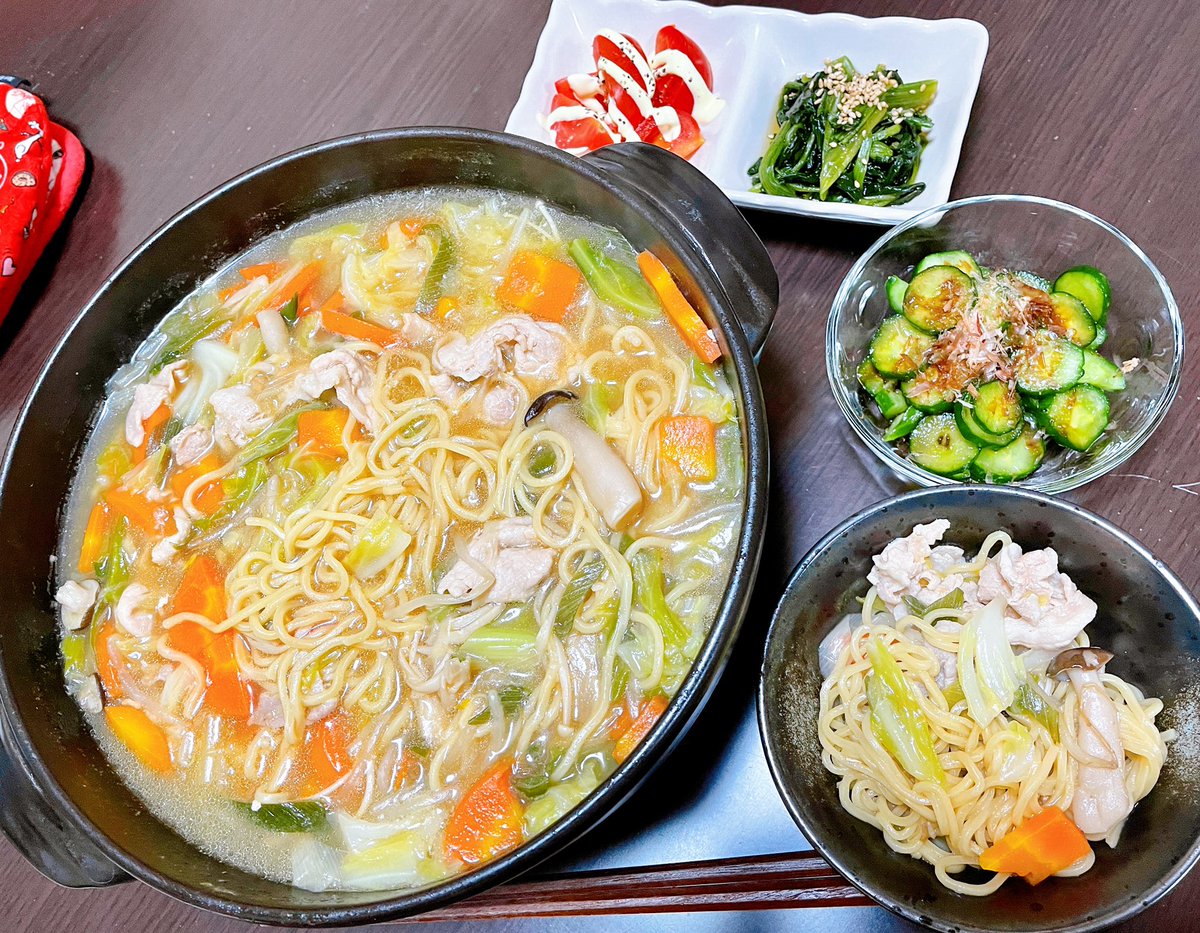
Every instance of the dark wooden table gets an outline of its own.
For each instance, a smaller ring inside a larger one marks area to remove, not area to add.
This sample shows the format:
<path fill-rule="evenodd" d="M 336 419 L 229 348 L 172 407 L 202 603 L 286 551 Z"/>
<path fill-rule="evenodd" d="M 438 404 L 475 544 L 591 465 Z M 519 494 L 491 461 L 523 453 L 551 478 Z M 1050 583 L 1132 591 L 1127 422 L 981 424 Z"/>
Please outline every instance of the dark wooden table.
<path fill-rule="evenodd" d="M 5 0 L 0 9 L 0 72 L 24 74 L 91 151 L 92 169 L 78 208 L 0 330 L 0 436 L 7 437 L 19 405 L 52 347 L 86 299 L 127 252 L 170 215 L 221 181 L 280 152 L 321 139 L 364 129 L 411 124 L 449 124 L 501 128 L 515 99 L 546 14 L 547 0 L 438 0 L 288 2 L 284 0 Z M 1069 200 L 1117 224 L 1146 250 L 1170 281 L 1192 334 L 1200 323 L 1200 205 L 1195 186 L 1200 140 L 1195 124 L 1195 49 L 1200 46 L 1200 9 L 1193 0 L 1149 0 L 1135 4 L 1001 0 L 882 0 L 857 10 L 872 15 L 967 16 L 984 21 L 992 43 L 953 191 L 958 196 L 995 192 L 1031 193 Z M 783 290 L 779 318 L 761 364 L 773 445 L 772 512 L 755 610 L 702 731 L 719 739 L 733 735 L 748 710 L 766 619 L 790 567 L 830 526 L 901 487 L 855 445 L 827 391 L 821 348 L 826 315 L 838 281 L 878 230 L 762 215 L 752 218 L 778 265 Z M 593 874 L 563 882 L 531 880 L 484 895 L 442 920 L 597 912 L 617 906 L 654 915 L 556 921 L 558 928 L 695 930 L 799 927 L 899 929 L 905 925 L 870 907 L 678 916 L 658 911 L 784 907 L 803 903 L 865 904 L 808 854 L 720 859 L 729 853 L 709 852 L 703 865 Z M 1073 499 L 1115 521 L 1154 549 L 1195 590 L 1200 582 L 1200 484 L 1195 444 L 1200 366 L 1191 355 L 1174 409 L 1152 440 L 1123 470 L 1071 495 Z M 57 889 L 0 842 L 0 897 L 6 929 L 235 930 L 236 922 L 204 915 L 137 884 L 84 892 Z M 1200 904 L 1200 872 L 1132 924 L 1129 929 L 1191 929 Z M 811 12 L 855 7 L 844 1 L 795 4 Z M 497 920 L 503 929 L 525 929 L 524 920 Z M 629 820 L 652 808 L 634 800 Z"/>

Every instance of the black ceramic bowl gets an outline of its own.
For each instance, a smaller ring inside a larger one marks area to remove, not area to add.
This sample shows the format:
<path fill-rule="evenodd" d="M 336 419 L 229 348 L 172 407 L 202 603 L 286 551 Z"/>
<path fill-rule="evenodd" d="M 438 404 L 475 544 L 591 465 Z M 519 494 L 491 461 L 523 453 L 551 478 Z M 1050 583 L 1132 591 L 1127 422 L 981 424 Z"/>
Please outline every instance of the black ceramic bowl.
<path fill-rule="evenodd" d="M 1168 892 L 1200 857 L 1200 828 L 1191 817 L 1200 787 L 1200 745 L 1195 738 L 1200 689 L 1200 607 L 1169 569 L 1132 538 L 1103 519 L 1069 502 L 1014 488 L 961 486 L 921 490 L 876 504 L 854 516 L 825 536 L 797 566 L 771 624 L 763 665 L 758 708 L 761 733 L 772 774 L 793 818 L 818 851 L 855 885 L 892 912 L 941 931 L 1094 930 L 1128 918 Z M 1017 879 L 989 897 L 960 896 L 941 886 L 928 864 L 890 850 L 877 829 L 851 817 L 839 804 L 835 777 L 823 768 L 816 728 L 821 680 L 816 653 L 822 637 L 866 591 L 871 558 L 889 542 L 938 517 L 952 522 L 945 540 L 973 551 L 991 530 L 1005 529 L 1025 548 L 1055 547 L 1062 568 L 1099 606 L 1098 618 L 1087 628 L 1092 642 L 1115 652 L 1108 668 L 1166 703 L 1158 725 L 1179 729 L 1181 739 L 1171 745 L 1159 784 L 1133 811 L 1117 849 L 1095 843 L 1096 865 L 1079 879 L 1049 879 L 1033 889 Z"/>
<path fill-rule="evenodd" d="M 75 886 L 107 884 L 133 876 L 185 901 L 246 919 L 275 924 L 346 925 L 394 918 L 441 906 L 524 871 L 590 828 L 613 810 L 664 757 L 697 715 L 729 655 L 747 604 L 758 561 L 765 510 L 768 460 L 764 410 L 754 362 L 777 305 L 778 280 L 760 241 L 725 196 L 689 163 L 650 145 L 611 146 L 583 160 L 520 138 L 474 130 L 411 127 L 342 138 L 288 154 L 234 179 L 182 211 L 136 250 L 90 300 L 45 367 L 17 423 L 0 475 L 0 547 L 7 557 L 0 583 L 0 735 L 0 827 L 33 864 L 59 883 Z M 103 396 L 105 382 L 171 307 L 216 269 L 267 234 L 320 211 L 376 193 L 447 183 L 524 192 L 621 230 L 635 246 L 660 255 L 718 336 L 727 377 L 737 394 L 747 468 L 745 512 L 728 588 L 701 653 L 661 721 L 633 755 L 583 804 L 527 845 L 472 872 L 417 892 L 310 893 L 241 872 L 200 852 L 149 813 L 109 766 L 63 686 L 51 582 L 60 516 L 77 460 Z"/>

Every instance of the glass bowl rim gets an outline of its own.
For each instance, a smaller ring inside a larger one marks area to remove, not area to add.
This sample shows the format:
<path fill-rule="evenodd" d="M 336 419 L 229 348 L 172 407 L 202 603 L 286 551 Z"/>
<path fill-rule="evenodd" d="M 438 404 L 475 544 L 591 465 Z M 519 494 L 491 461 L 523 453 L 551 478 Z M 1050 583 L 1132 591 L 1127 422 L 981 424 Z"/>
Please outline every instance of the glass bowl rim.
<path fill-rule="evenodd" d="M 843 382 L 837 369 L 839 313 L 848 302 L 850 290 L 876 255 L 901 234 L 958 209 L 993 203 L 1033 204 L 1075 216 L 1104 230 L 1129 250 L 1147 268 L 1163 297 L 1171 325 L 1174 359 L 1164 391 L 1159 394 L 1154 409 L 1133 434 L 1124 441 L 1112 462 L 1094 463 L 1043 483 L 1020 481 L 1009 485 L 1050 494 L 1072 490 L 1104 475 L 1123 464 L 1139 450 L 1163 421 L 1177 393 L 1181 381 L 1184 350 L 1184 331 L 1177 302 L 1165 278 L 1155 264 L 1137 244 L 1114 225 L 1082 208 L 1047 197 L 1018 194 L 991 194 L 960 199 L 931 207 L 888 230 L 859 257 L 843 279 L 833 299 L 826 326 L 826 371 L 831 390 L 842 413 L 854 432 L 881 460 L 902 477 L 924 487 L 962 484 L 966 482 L 928 472 L 900 456 L 874 432 L 851 407 L 850 396 L 854 390 Z"/>

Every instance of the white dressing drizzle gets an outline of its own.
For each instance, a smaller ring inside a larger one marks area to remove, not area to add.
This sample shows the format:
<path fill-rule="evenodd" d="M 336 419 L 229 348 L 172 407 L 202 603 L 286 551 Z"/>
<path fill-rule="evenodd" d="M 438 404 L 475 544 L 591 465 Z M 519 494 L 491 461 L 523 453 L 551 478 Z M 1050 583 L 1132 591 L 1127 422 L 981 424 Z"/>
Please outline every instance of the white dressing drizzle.
<path fill-rule="evenodd" d="M 679 77 L 687 86 L 693 97 L 692 115 L 698 123 L 705 124 L 715 119 L 725 105 L 725 101 L 717 96 L 710 90 L 691 59 L 681 51 L 674 49 L 666 49 L 655 54 L 651 61 L 656 79 L 662 75 L 671 74 Z"/>

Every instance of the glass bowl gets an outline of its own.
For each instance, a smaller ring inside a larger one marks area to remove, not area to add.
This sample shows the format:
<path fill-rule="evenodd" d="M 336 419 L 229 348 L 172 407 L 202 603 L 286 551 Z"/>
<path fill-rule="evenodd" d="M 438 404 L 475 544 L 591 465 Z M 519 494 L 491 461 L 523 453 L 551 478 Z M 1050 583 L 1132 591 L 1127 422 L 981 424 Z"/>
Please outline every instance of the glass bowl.
<path fill-rule="evenodd" d="M 1020 195 L 988 195 L 951 202 L 926 211 L 893 228 L 859 258 L 838 289 L 828 321 L 826 343 L 827 371 L 833 393 L 855 434 L 882 460 L 905 479 L 924 486 L 952 484 L 958 481 L 928 472 L 899 454 L 882 436 L 886 423 L 872 406 L 866 408 L 855 376 L 877 326 L 889 312 L 884 287 L 890 274 L 909 279 L 916 262 L 929 253 L 958 249 L 972 253 L 984 268 L 1027 269 L 1052 279 L 1069 267 L 1087 263 L 1104 271 L 1111 283 L 1112 303 L 1106 323 L 1108 338 L 1101 348 L 1102 355 L 1120 362 L 1136 357 L 1142 362 L 1127 376 L 1127 389 L 1109 395 L 1111 410 L 1107 431 L 1088 451 L 1080 453 L 1051 444 L 1041 468 L 1015 485 L 1050 493 L 1068 491 L 1103 475 L 1129 459 L 1161 423 L 1177 391 L 1185 342 L 1178 306 L 1164 278 L 1144 252 L 1114 226 L 1079 208 L 1050 199 Z"/>

